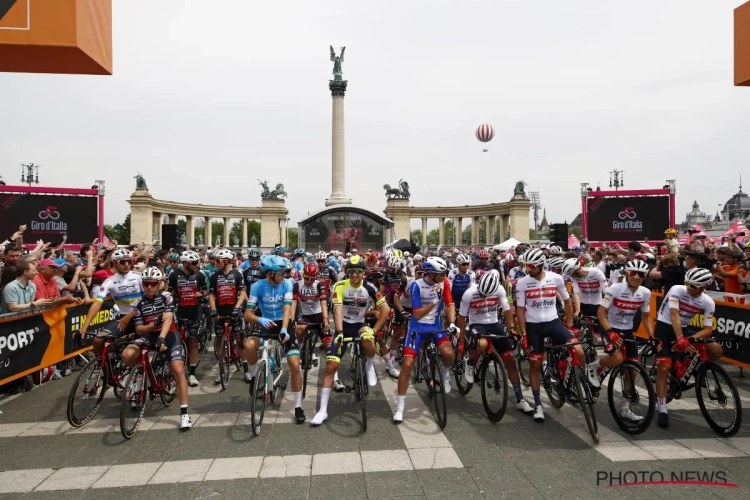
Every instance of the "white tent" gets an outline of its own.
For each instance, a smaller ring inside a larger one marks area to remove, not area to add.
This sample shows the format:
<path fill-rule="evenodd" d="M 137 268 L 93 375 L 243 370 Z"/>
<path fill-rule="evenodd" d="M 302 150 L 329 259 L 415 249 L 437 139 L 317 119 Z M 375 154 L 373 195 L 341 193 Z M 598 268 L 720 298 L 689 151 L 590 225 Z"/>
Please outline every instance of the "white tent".
<path fill-rule="evenodd" d="M 521 242 L 512 237 L 507 240 L 506 241 L 494 246 L 493 249 L 494 250 L 502 251 L 506 251 L 513 247 L 515 247 L 521 243 Z"/>

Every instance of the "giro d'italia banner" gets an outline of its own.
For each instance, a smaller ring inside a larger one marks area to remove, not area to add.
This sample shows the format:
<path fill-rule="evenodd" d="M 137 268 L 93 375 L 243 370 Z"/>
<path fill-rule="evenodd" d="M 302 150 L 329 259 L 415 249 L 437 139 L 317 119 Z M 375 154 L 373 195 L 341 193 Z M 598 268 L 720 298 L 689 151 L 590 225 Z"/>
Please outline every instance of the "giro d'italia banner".
<path fill-rule="evenodd" d="M 308 249 L 329 251 L 334 250 L 345 251 L 348 242 L 352 248 L 365 250 L 369 248 L 380 249 L 384 246 L 384 228 L 382 224 L 364 214 L 350 210 L 339 210 L 326 213 L 308 222 L 305 226 L 305 245 Z"/>
<path fill-rule="evenodd" d="M 6 238 L 18 231 L 20 225 L 25 224 L 27 228 L 23 235 L 24 244 L 34 244 L 40 239 L 46 242 L 59 243 L 66 234 L 68 243 L 81 243 L 94 241 L 98 233 L 98 199 L 93 196 L 70 196 L 20 193 L 0 193 L 0 238 Z"/>
<path fill-rule="evenodd" d="M 750 305 L 732 303 L 720 300 L 715 300 L 715 315 L 713 321 L 713 331 L 712 336 L 722 347 L 724 351 L 723 361 L 750 369 Z M 655 323 L 658 310 L 663 301 L 663 293 L 652 293 L 651 302 L 651 318 Z M 688 324 L 687 331 L 695 332 L 703 328 L 703 315 L 696 315 Z M 642 324 L 637 333 L 638 337 L 647 338 L 647 334 Z"/>
<path fill-rule="evenodd" d="M 0 385 L 57 363 L 90 349 L 90 343 L 81 347 L 75 344 L 73 334 L 84 322 L 91 305 L 71 305 L 63 306 L 26 316 L 0 317 Z M 87 333 L 87 337 L 106 329 L 114 332 L 117 327 L 116 314 L 113 300 L 106 300 L 92 322 Z"/>
<path fill-rule="evenodd" d="M 592 241 L 619 241 L 636 240 L 641 241 L 646 238 L 657 241 L 664 239 L 664 230 L 670 226 L 669 211 L 669 196 L 641 196 L 639 197 L 591 197 L 587 199 L 587 238 Z"/>

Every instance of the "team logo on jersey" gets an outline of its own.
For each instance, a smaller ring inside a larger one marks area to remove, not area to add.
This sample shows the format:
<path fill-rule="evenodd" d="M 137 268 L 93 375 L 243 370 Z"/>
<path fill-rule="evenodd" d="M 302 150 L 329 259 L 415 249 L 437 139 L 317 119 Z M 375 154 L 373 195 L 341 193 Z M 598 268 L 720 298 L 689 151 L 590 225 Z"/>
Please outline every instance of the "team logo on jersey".
<path fill-rule="evenodd" d="M 628 301 L 620 299 L 615 299 L 613 302 L 613 306 L 620 309 L 627 310 L 631 310 L 635 311 L 639 309 L 643 302 Z"/>

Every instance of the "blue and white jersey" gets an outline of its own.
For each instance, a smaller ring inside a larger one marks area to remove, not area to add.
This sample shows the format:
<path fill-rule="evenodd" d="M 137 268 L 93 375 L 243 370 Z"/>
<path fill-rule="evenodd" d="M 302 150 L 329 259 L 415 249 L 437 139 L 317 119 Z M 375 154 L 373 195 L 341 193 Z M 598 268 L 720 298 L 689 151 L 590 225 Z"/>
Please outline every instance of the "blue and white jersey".
<path fill-rule="evenodd" d="M 464 293 L 475 281 L 475 273 L 471 270 L 463 274 L 460 273 L 456 268 L 448 273 L 447 278 L 450 282 L 452 296 L 454 304 L 460 304 Z"/>
<path fill-rule="evenodd" d="M 113 298 L 120 314 L 125 315 L 132 311 L 134 305 L 144 294 L 141 274 L 130 270 L 127 274 L 116 274 L 108 278 L 104 281 L 94 299 L 102 303 L 109 294 Z"/>
<path fill-rule="evenodd" d="M 442 328 L 441 323 L 441 312 L 443 308 L 454 304 L 451 292 L 451 287 L 449 282 L 446 278 L 440 284 L 429 284 L 424 277 L 410 283 L 410 291 L 412 299 L 412 307 L 414 311 L 438 299 L 439 303 L 427 314 L 418 320 L 415 314 L 412 315 L 408 331 L 417 333 L 421 332 L 439 330 Z"/>
<path fill-rule="evenodd" d="M 286 279 L 281 283 L 277 285 L 271 285 L 267 279 L 254 282 L 249 294 L 247 309 L 255 310 L 259 306 L 264 317 L 274 321 L 281 321 L 283 318 L 283 309 L 285 305 L 291 306 L 293 298 L 293 285 L 292 280 Z"/>

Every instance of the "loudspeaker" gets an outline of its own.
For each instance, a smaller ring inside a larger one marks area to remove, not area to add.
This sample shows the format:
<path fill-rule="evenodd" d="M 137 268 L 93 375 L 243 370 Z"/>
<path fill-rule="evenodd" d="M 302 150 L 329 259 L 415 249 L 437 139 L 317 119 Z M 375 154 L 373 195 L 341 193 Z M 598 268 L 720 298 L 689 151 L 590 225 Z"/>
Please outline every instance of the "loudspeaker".
<path fill-rule="evenodd" d="M 162 236 L 161 247 L 167 249 L 172 248 L 176 248 L 181 245 L 179 225 L 175 224 L 162 224 Z"/>
<path fill-rule="evenodd" d="M 568 250 L 568 242 L 569 230 L 567 223 L 562 223 L 558 224 L 550 224 L 550 238 L 552 246 L 556 245 L 561 247 L 564 250 Z"/>

